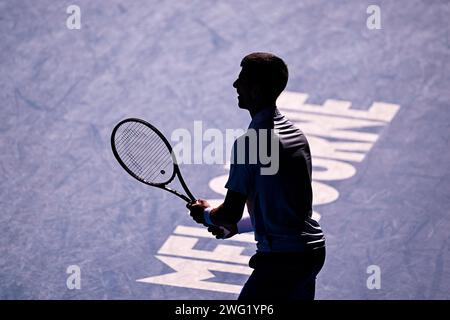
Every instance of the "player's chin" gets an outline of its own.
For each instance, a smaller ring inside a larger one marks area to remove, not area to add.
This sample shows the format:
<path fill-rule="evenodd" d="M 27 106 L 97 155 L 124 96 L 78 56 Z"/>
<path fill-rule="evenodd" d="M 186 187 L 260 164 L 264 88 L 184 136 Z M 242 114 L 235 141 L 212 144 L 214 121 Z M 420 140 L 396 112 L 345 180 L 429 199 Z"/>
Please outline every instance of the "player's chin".
<path fill-rule="evenodd" d="M 239 100 L 238 103 L 238 107 L 241 109 L 246 109 L 247 111 L 248 107 L 247 105 L 244 101 L 240 100 Z"/>

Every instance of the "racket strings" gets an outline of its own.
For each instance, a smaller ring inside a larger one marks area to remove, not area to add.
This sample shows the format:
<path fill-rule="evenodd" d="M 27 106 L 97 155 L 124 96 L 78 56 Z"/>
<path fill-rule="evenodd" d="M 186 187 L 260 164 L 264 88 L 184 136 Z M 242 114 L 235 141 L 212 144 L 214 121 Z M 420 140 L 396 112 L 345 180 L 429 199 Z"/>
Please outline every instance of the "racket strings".
<path fill-rule="evenodd" d="M 122 139 L 121 138 L 122 142 L 118 144 L 115 145 L 118 145 L 117 150 L 119 154 L 127 154 L 130 158 L 131 159 L 138 159 L 140 155 L 139 155 L 136 150 L 134 154 L 132 153 L 134 147 L 130 142 L 131 141 L 139 137 L 138 136 L 134 131 L 128 130 Z"/>
<path fill-rule="evenodd" d="M 132 131 L 132 127 L 136 127 L 136 123 L 134 123 L 130 124 L 132 125 L 128 124 L 127 128 L 123 129 L 124 133 L 121 133 L 121 135 L 116 135 L 115 141 L 116 149 L 119 150 L 121 145 L 126 147 L 126 144 L 122 143 L 125 142 L 130 136 L 135 134 L 133 130 Z M 120 138 L 117 138 L 118 137 Z"/>
<path fill-rule="evenodd" d="M 134 156 L 140 160 L 136 160 L 133 156 L 132 150 L 127 150 L 127 154 L 130 158 L 130 159 L 138 170 L 138 175 L 146 181 L 151 182 L 158 183 L 157 178 L 160 174 L 164 174 L 169 171 L 167 165 L 171 163 L 171 158 L 169 153 L 164 144 L 154 143 L 141 149 L 145 150 Z"/>
<path fill-rule="evenodd" d="M 142 160 L 148 167 L 146 173 L 149 173 L 151 168 L 152 169 L 156 170 L 157 169 L 156 165 L 155 167 L 149 166 L 147 165 L 153 162 L 158 163 L 162 166 L 161 161 L 167 160 L 171 160 L 166 157 L 166 153 L 165 146 L 160 146 L 160 145 L 155 148 L 153 152 L 154 152 L 151 156 L 147 156 L 146 158 Z"/>
<path fill-rule="evenodd" d="M 167 158 L 165 154 L 165 150 L 163 148 L 159 147 L 161 149 L 159 153 L 156 153 L 159 151 L 155 151 L 155 153 L 154 160 L 152 159 L 147 160 L 147 163 L 151 161 L 154 161 L 155 163 L 159 163 L 159 165 L 157 166 L 153 166 L 149 165 L 147 169 L 144 173 L 144 175 L 148 177 L 150 180 L 154 178 L 154 175 L 160 173 L 158 170 L 165 167 L 170 163 L 172 159 L 171 158 Z"/>
<path fill-rule="evenodd" d="M 148 166 L 149 162 L 153 162 L 157 163 L 162 159 L 159 159 L 162 155 L 164 160 L 165 156 L 166 147 L 165 144 L 160 144 L 156 141 L 151 144 L 145 148 L 145 150 L 140 153 L 141 157 L 144 153 L 148 154 L 141 160 L 143 167 Z M 151 154 L 147 151 L 152 150 Z M 151 169 L 150 165 L 147 170 Z"/>
<path fill-rule="evenodd" d="M 157 169 L 154 169 L 153 171 L 148 174 L 150 180 L 155 178 L 155 174 L 156 175 L 159 173 Z M 166 167 L 169 163 L 170 165 L 171 159 L 166 159 L 162 165 L 162 167 Z"/>
<path fill-rule="evenodd" d="M 166 147 L 164 144 L 159 144 L 159 146 L 157 142 L 155 143 L 154 143 L 145 150 L 151 149 L 149 150 L 153 150 L 152 153 L 149 153 L 146 158 L 145 157 L 142 161 L 146 163 L 149 161 L 153 161 L 158 162 L 159 159 L 158 159 L 161 154 L 164 156 L 165 155 Z"/>
<path fill-rule="evenodd" d="M 116 134 L 114 139 L 116 150 L 120 158 L 129 170 L 140 179 L 150 183 L 165 183 L 171 178 L 173 173 L 172 156 L 166 145 L 159 135 L 146 125 L 138 122 L 127 122 L 117 129 Z"/>
<path fill-rule="evenodd" d="M 147 146 L 141 150 L 139 154 L 136 155 L 136 157 L 140 158 L 145 154 L 146 154 L 145 158 L 141 159 L 141 165 L 145 167 L 145 165 L 148 165 L 146 161 L 148 160 L 152 160 L 152 153 L 149 153 L 149 151 L 154 149 L 157 145 L 159 149 L 166 147 L 161 145 L 160 144 L 159 146 L 157 141 L 154 141 L 153 143 Z"/>
<path fill-rule="evenodd" d="M 129 150 L 131 145 L 129 142 L 132 139 L 138 139 L 139 137 L 139 132 L 136 131 L 136 128 L 132 129 L 128 128 L 124 130 L 125 132 L 121 140 L 121 142 L 117 143 L 116 144 L 116 145 L 118 152 L 123 152 L 121 151 Z M 139 153 L 136 153 L 135 156 L 140 156 Z M 145 153 L 145 150 L 141 150 L 141 152 L 144 151 Z"/>

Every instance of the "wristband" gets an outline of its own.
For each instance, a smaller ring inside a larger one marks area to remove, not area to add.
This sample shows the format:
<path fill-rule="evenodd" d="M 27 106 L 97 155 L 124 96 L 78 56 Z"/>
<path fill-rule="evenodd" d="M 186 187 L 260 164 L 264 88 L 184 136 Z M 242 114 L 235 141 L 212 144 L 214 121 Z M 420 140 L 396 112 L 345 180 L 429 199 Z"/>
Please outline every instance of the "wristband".
<path fill-rule="evenodd" d="M 214 224 L 211 220 L 210 213 L 212 209 L 212 207 L 208 207 L 204 209 L 204 214 L 203 212 L 204 218 L 205 223 L 211 226 L 214 226 Z"/>

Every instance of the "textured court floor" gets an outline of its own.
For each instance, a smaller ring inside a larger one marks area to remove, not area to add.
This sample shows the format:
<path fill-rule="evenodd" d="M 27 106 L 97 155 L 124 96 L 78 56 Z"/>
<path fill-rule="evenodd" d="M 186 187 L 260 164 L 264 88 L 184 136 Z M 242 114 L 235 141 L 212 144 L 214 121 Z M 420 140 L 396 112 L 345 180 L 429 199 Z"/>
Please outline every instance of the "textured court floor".
<path fill-rule="evenodd" d="M 250 117 L 238 108 L 232 83 L 240 70 L 240 58 L 253 51 L 271 51 L 283 57 L 290 68 L 290 81 L 279 107 L 302 128 L 310 140 L 313 151 L 315 212 L 327 236 L 327 261 L 317 281 L 317 299 L 450 299 L 450 32 L 449 28 L 450 6 L 448 1 L 375 1 L 381 8 L 381 30 L 368 30 L 366 9 L 374 1 L 251 1 L 141 1 L 0 1 L 0 206 L 0 299 L 235 299 L 250 270 L 246 265 L 255 248 L 250 234 L 226 242 L 212 239 L 188 217 L 183 202 L 167 193 L 136 182 L 117 165 L 110 149 L 110 133 L 115 123 L 126 117 L 140 117 L 153 123 L 169 136 L 177 127 L 193 131 L 195 121 L 203 121 L 203 128 L 247 128 Z M 196 196 L 218 201 L 222 198 L 224 177 L 229 173 L 223 165 L 183 165 L 183 175 Z M 66 8 L 74 3 L 81 8 L 81 30 L 71 30 L 66 27 Z M 72 265 L 80 267 L 81 289 L 67 288 L 67 268 Z M 378 266 L 381 273 L 381 288 L 369 289 L 367 267 Z"/>

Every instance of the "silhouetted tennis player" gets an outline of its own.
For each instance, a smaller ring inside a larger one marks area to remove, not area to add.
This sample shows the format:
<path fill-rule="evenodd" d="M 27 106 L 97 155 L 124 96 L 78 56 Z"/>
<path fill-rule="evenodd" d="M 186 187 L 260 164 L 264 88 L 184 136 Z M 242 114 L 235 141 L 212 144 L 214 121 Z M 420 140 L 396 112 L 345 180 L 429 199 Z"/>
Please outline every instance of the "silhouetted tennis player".
<path fill-rule="evenodd" d="M 254 269 L 242 290 L 238 300 L 272 299 L 281 301 L 294 300 L 314 300 L 316 276 L 323 266 L 325 259 L 325 239 L 319 224 L 312 219 L 311 156 L 308 142 L 304 134 L 279 112 L 276 106 L 276 100 L 286 86 L 288 79 L 288 69 L 283 60 L 273 54 L 265 53 L 253 53 L 244 57 L 241 63 L 242 70 L 233 85 L 237 90 L 240 108 L 249 110 L 252 120 L 246 134 L 237 139 L 233 147 L 229 178 L 225 186 L 228 190 L 223 204 L 216 208 L 211 208 L 207 201 L 199 199 L 195 204 L 187 204 L 191 215 L 196 222 L 209 226 L 208 230 L 218 238 L 228 238 L 238 233 L 254 230 L 257 243 L 257 253 L 250 259 L 249 266 Z M 241 219 L 246 202 L 251 219 Z M 266 159 L 261 159 L 262 151 L 269 151 L 271 163 L 267 163 Z M 229 235 L 217 226 L 222 226 L 229 230 Z M 252 162 L 256 153 L 258 159 Z"/>

